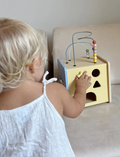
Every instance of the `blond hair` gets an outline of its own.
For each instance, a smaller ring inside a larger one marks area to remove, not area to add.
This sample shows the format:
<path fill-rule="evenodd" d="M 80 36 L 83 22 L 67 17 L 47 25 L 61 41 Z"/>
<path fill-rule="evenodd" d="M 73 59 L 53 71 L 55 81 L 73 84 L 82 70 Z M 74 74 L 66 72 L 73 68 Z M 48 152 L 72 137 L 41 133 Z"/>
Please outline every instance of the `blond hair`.
<path fill-rule="evenodd" d="M 0 19 L 0 88 L 3 88 L 3 90 L 10 88 L 16 88 L 24 79 L 25 74 L 26 76 L 26 67 L 27 65 L 31 65 L 34 59 L 39 55 L 43 61 L 45 61 L 47 56 L 47 49 L 44 41 L 41 35 L 36 30 L 26 23 L 24 22 L 13 19 Z"/>

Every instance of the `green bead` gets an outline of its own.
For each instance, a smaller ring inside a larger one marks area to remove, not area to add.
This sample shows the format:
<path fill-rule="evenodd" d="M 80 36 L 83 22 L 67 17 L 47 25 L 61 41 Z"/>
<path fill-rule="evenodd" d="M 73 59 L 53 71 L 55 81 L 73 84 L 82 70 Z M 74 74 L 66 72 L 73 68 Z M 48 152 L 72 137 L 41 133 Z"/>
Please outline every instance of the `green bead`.
<path fill-rule="evenodd" d="M 89 49 L 86 49 L 86 52 L 89 52 Z"/>

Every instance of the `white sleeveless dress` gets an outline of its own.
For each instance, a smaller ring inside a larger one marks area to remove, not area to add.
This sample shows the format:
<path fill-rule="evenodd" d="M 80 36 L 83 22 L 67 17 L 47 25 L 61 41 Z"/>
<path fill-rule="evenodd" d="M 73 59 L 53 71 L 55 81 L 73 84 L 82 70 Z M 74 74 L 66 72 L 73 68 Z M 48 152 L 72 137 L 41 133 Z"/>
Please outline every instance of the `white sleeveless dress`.
<path fill-rule="evenodd" d="M 21 107 L 16 108 L 11 110 L 1 110 L 0 113 L 0 157 L 75 157 L 70 144 L 66 133 L 64 121 L 63 120 L 52 104 L 49 100 L 46 94 L 46 84 L 47 84 L 56 80 L 55 78 L 51 79 L 47 81 L 45 76 L 49 73 L 47 72 L 46 72 L 43 78 L 44 90 L 43 94 L 39 97 L 33 101 Z"/>

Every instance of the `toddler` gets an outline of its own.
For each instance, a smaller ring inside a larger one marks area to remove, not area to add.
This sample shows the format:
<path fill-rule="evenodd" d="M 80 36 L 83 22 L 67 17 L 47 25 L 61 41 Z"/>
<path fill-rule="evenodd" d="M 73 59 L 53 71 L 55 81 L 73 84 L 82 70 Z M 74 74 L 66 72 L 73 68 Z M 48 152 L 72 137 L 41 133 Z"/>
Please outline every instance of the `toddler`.
<path fill-rule="evenodd" d="M 76 89 L 73 97 L 70 96 L 69 93 L 64 86 L 57 83 L 51 83 L 56 80 L 55 78 L 46 81 L 47 71 L 43 77 L 44 71 L 44 66 L 46 59 L 47 53 L 47 49 L 45 44 L 40 34 L 28 24 L 14 19 L 0 19 L 0 90 L 1 88 L 0 95 L 0 157 L 75 157 L 71 147 L 66 133 L 65 126 L 63 119 L 62 120 L 63 115 L 68 117 L 73 118 L 77 117 L 83 111 L 86 100 L 86 91 L 91 84 L 91 78 L 86 73 L 86 71 L 82 74 L 80 78 L 76 77 L 75 82 Z M 43 78 L 42 84 L 38 82 Z"/>

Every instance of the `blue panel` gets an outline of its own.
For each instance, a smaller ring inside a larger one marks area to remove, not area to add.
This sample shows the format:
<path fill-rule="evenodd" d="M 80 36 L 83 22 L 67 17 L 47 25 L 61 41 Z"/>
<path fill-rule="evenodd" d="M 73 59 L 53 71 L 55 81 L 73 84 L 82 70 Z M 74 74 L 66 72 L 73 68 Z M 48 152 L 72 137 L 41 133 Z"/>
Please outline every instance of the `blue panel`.
<path fill-rule="evenodd" d="M 59 58 L 58 60 L 58 68 L 59 78 L 59 82 L 62 78 L 62 80 L 65 84 L 65 86 L 67 89 L 68 90 L 69 90 L 68 83 L 68 81 L 67 70 L 65 66 Z"/>

